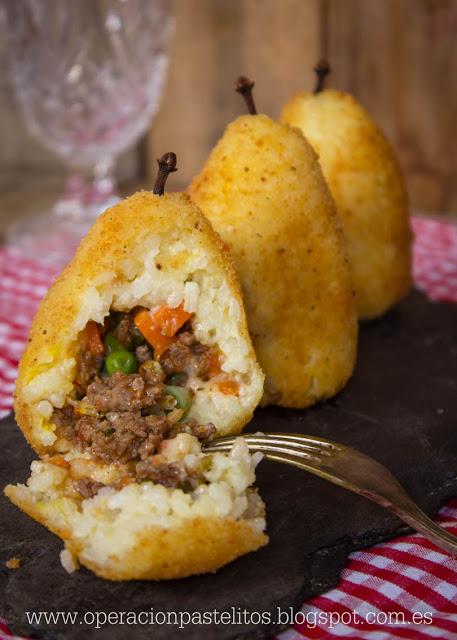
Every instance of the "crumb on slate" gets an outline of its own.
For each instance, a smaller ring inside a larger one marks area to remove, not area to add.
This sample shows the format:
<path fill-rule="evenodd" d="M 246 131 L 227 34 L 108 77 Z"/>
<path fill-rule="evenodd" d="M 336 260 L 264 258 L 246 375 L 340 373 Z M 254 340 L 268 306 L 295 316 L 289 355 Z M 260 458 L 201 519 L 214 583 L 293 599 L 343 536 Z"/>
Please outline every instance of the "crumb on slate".
<path fill-rule="evenodd" d="M 15 570 L 20 568 L 21 560 L 19 557 L 11 557 L 10 559 L 5 562 L 6 567 L 9 569 Z"/>

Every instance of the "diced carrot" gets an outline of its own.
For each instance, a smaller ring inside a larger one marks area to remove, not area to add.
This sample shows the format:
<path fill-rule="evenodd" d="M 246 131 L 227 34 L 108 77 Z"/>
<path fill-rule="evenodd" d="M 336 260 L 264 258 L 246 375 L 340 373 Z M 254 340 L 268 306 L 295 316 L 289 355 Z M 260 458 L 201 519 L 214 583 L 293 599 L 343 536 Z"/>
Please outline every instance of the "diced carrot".
<path fill-rule="evenodd" d="M 155 324 L 153 318 L 148 310 L 144 309 L 136 314 L 134 322 L 141 333 L 144 337 L 154 349 L 155 355 L 159 358 L 169 347 L 173 342 L 173 338 L 163 335 L 160 330 L 159 326 Z"/>
<path fill-rule="evenodd" d="M 153 315 L 154 323 L 159 326 L 163 335 L 170 337 L 174 337 L 178 331 L 187 321 L 192 315 L 192 314 L 184 310 L 183 305 L 182 304 L 175 308 L 172 308 L 165 306 L 160 307 Z"/>
<path fill-rule="evenodd" d="M 99 328 L 97 324 L 93 321 L 89 321 L 86 327 L 87 346 L 92 355 L 96 356 L 100 356 L 104 354 L 104 346 L 100 336 Z"/>
<path fill-rule="evenodd" d="M 62 456 L 56 455 L 49 459 L 49 462 L 54 465 L 67 470 L 71 467 L 70 466 L 69 462 L 65 460 Z"/>
<path fill-rule="evenodd" d="M 236 381 L 228 379 L 221 381 L 217 384 L 219 391 L 225 395 L 238 395 L 239 391 L 239 385 Z"/>
<path fill-rule="evenodd" d="M 184 310 L 181 304 L 179 307 L 173 308 L 162 306 L 153 313 L 145 309 L 140 310 L 136 315 L 134 320 L 135 324 L 141 333 L 154 349 L 155 354 L 158 358 L 169 348 L 174 341 L 174 337 L 177 332 L 185 323 L 190 318 L 192 314 Z"/>

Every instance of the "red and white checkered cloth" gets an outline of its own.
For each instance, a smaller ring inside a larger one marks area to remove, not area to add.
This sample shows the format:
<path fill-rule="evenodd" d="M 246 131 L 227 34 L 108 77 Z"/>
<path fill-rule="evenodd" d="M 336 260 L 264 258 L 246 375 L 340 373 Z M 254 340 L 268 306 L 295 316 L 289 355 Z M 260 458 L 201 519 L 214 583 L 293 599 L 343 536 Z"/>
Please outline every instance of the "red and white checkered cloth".
<path fill-rule="evenodd" d="M 440 551 L 419 534 L 399 538 L 363 551 L 352 553 L 338 587 L 305 603 L 293 629 L 280 634 L 280 640 L 318 639 L 323 640 L 340 638 L 351 639 L 388 640 L 392 638 L 457 640 L 457 560 Z M 56 274 L 55 270 L 19 256 L 3 248 L 0 252 L 0 416 L 11 410 L 16 367 L 27 337 L 30 321 L 41 298 Z M 457 225 L 437 220 L 415 217 L 412 223 L 415 236 L 413 269 L 416 286 L 425 291 L 432 300 L 457 301 Z M 445 527 L 457 535 L 457 499 L 442 509 L 437 519 Z M 0 640 L 12 640 L 11 632 L 0 618 Z M 417 623 L 421 614 L 423 622 Z"/>

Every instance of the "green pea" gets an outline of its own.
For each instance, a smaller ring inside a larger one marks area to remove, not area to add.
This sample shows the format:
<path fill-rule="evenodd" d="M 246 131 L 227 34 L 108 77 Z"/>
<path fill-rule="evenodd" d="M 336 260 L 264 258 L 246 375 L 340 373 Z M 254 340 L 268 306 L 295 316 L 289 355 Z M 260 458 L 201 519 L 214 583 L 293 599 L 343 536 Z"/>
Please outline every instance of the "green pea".
<path fill-rule="evenodd" d="M 105 335 L 104 342 L 105 349 L 108 354 L 115 352 L 122 351 L 127 351 L 125 347 L 120 342 L 116 337 L 112 330 Z"/>
<path fill-rule="evenodd" d="M 120 351 L 114 351 L 107 356 L 105 363 L 106 370 L 109 376 L 116 372 L 122 372 L 128 374 L 137 372 L 138 366 L 138 362 L 135 356 L 131 353 L 125 350 Z"/>
<path fill-rule="evenodd" d="M 165 393 L 172 396 L 176 401 L 176 406 L 184 411 L 183 417 L 188 411 L 192 403 L 192 399 L 191 394 L 189 390 L 179 386 L 171 385 L 165 385 Z"/>

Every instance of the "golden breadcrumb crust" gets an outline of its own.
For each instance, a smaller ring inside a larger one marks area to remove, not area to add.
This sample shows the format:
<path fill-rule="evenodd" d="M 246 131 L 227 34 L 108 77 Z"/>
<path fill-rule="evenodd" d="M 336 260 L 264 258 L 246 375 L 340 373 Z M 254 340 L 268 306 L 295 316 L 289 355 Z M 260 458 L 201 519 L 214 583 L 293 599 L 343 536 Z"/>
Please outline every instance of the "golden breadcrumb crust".
<path fill-rule="evenodd" d="M 224 135 L 210 155 L 200 175 L 193 180 L 189 192 L 231 250 L 242 286 L 250 331 L 259 362 L 266 376 L 264 402 L 300 408 L 337 393 L 346 383 L 354 368 L 358 330 L 355 303 L 343 235 L 331 196 L 321 172 L 316 155 L 299 130 L 276 122 L 263 115 L 240 117 L 228 126 Z"/>
<path fill-rule="evenodd" d="M 335 90 L 325 90 L 318 94 L 299 93 L 282 110 L 281 120 L 300 128 L 318 153 L 322 169 L 342 220 L 347 241 L 354 284 L 357 297 L 359 318 L 370 319 L 381 315 L 406 295 L 411 285 L 411 235 L 408 218 L 408 200 L 403 178 L 392 147 L 365 110 L 351 95 Z"/>
<path fill-rule="evenodd" d="M 214 517 L 190 519 L 176 528 L 168 530 L 153 526 L 146 528 L 138 535 L 133 548 L 125 555 L 111 557 L 107 564 L 97 563 L 93 559 L 85 558 L 81 543 L 73 539 L 71 532 L 58 517 L 52 518 L 41 511 L 29 496 L 15 486 L 9 485 L 5 488 L 5 495 L 23 511 L 64 540 L 68 549 L 77 556 L 80 563 L 90 569 L 99 577 L 111 580 L 127 580 L 144 579 L 159 580 L 179 578 L 202 573 L 213 572 L 241 555 L 254 551 L 268 543 L 267 535 L 252 528 L 247 522 Z"/>
<path fill-rule="evenodd" d="M 74 257 L 55 282 L 41 303 L 32 324 L 28 345 L 21 359 L 15 393 L 14 407 L 17 422 L 31 446 L 41 455 L 52 452 L 51 448 L 43 446 L 33 435 L 34 418 L 30 408 L 24 397 L 24 388 L 34 376 L 68 357 L 68 352 L 75 339 L 74 321 L 87 288 L 104 273 L 116 273 L 118 264 L 136 251 L 146 237 L 156 233 L 162 235 L 177 229 L 183 234 L 197 232 L 200 236 L 199 241 L 202 251 L 210 257 L 211 263 L 210 268 L 219 271 L 228 283 L 232 296 L 243 306 L 239 285 L 227 248 L 200 211 L 185 194 L 170 194 L 158 196 L 148 192 L 139 192 L 109 209 L 99 217 L 81 243 Z M 244 314 L 241 314 L 238 330 L 241 336 L 247 343 L 249 356 L 252 360 L 252 375 L 261 376 L 250 339 Z M 256 398 L 248 410 L 241 410 L 225 433 L 238 433 L 251 417 L 259 398 Z"/>

